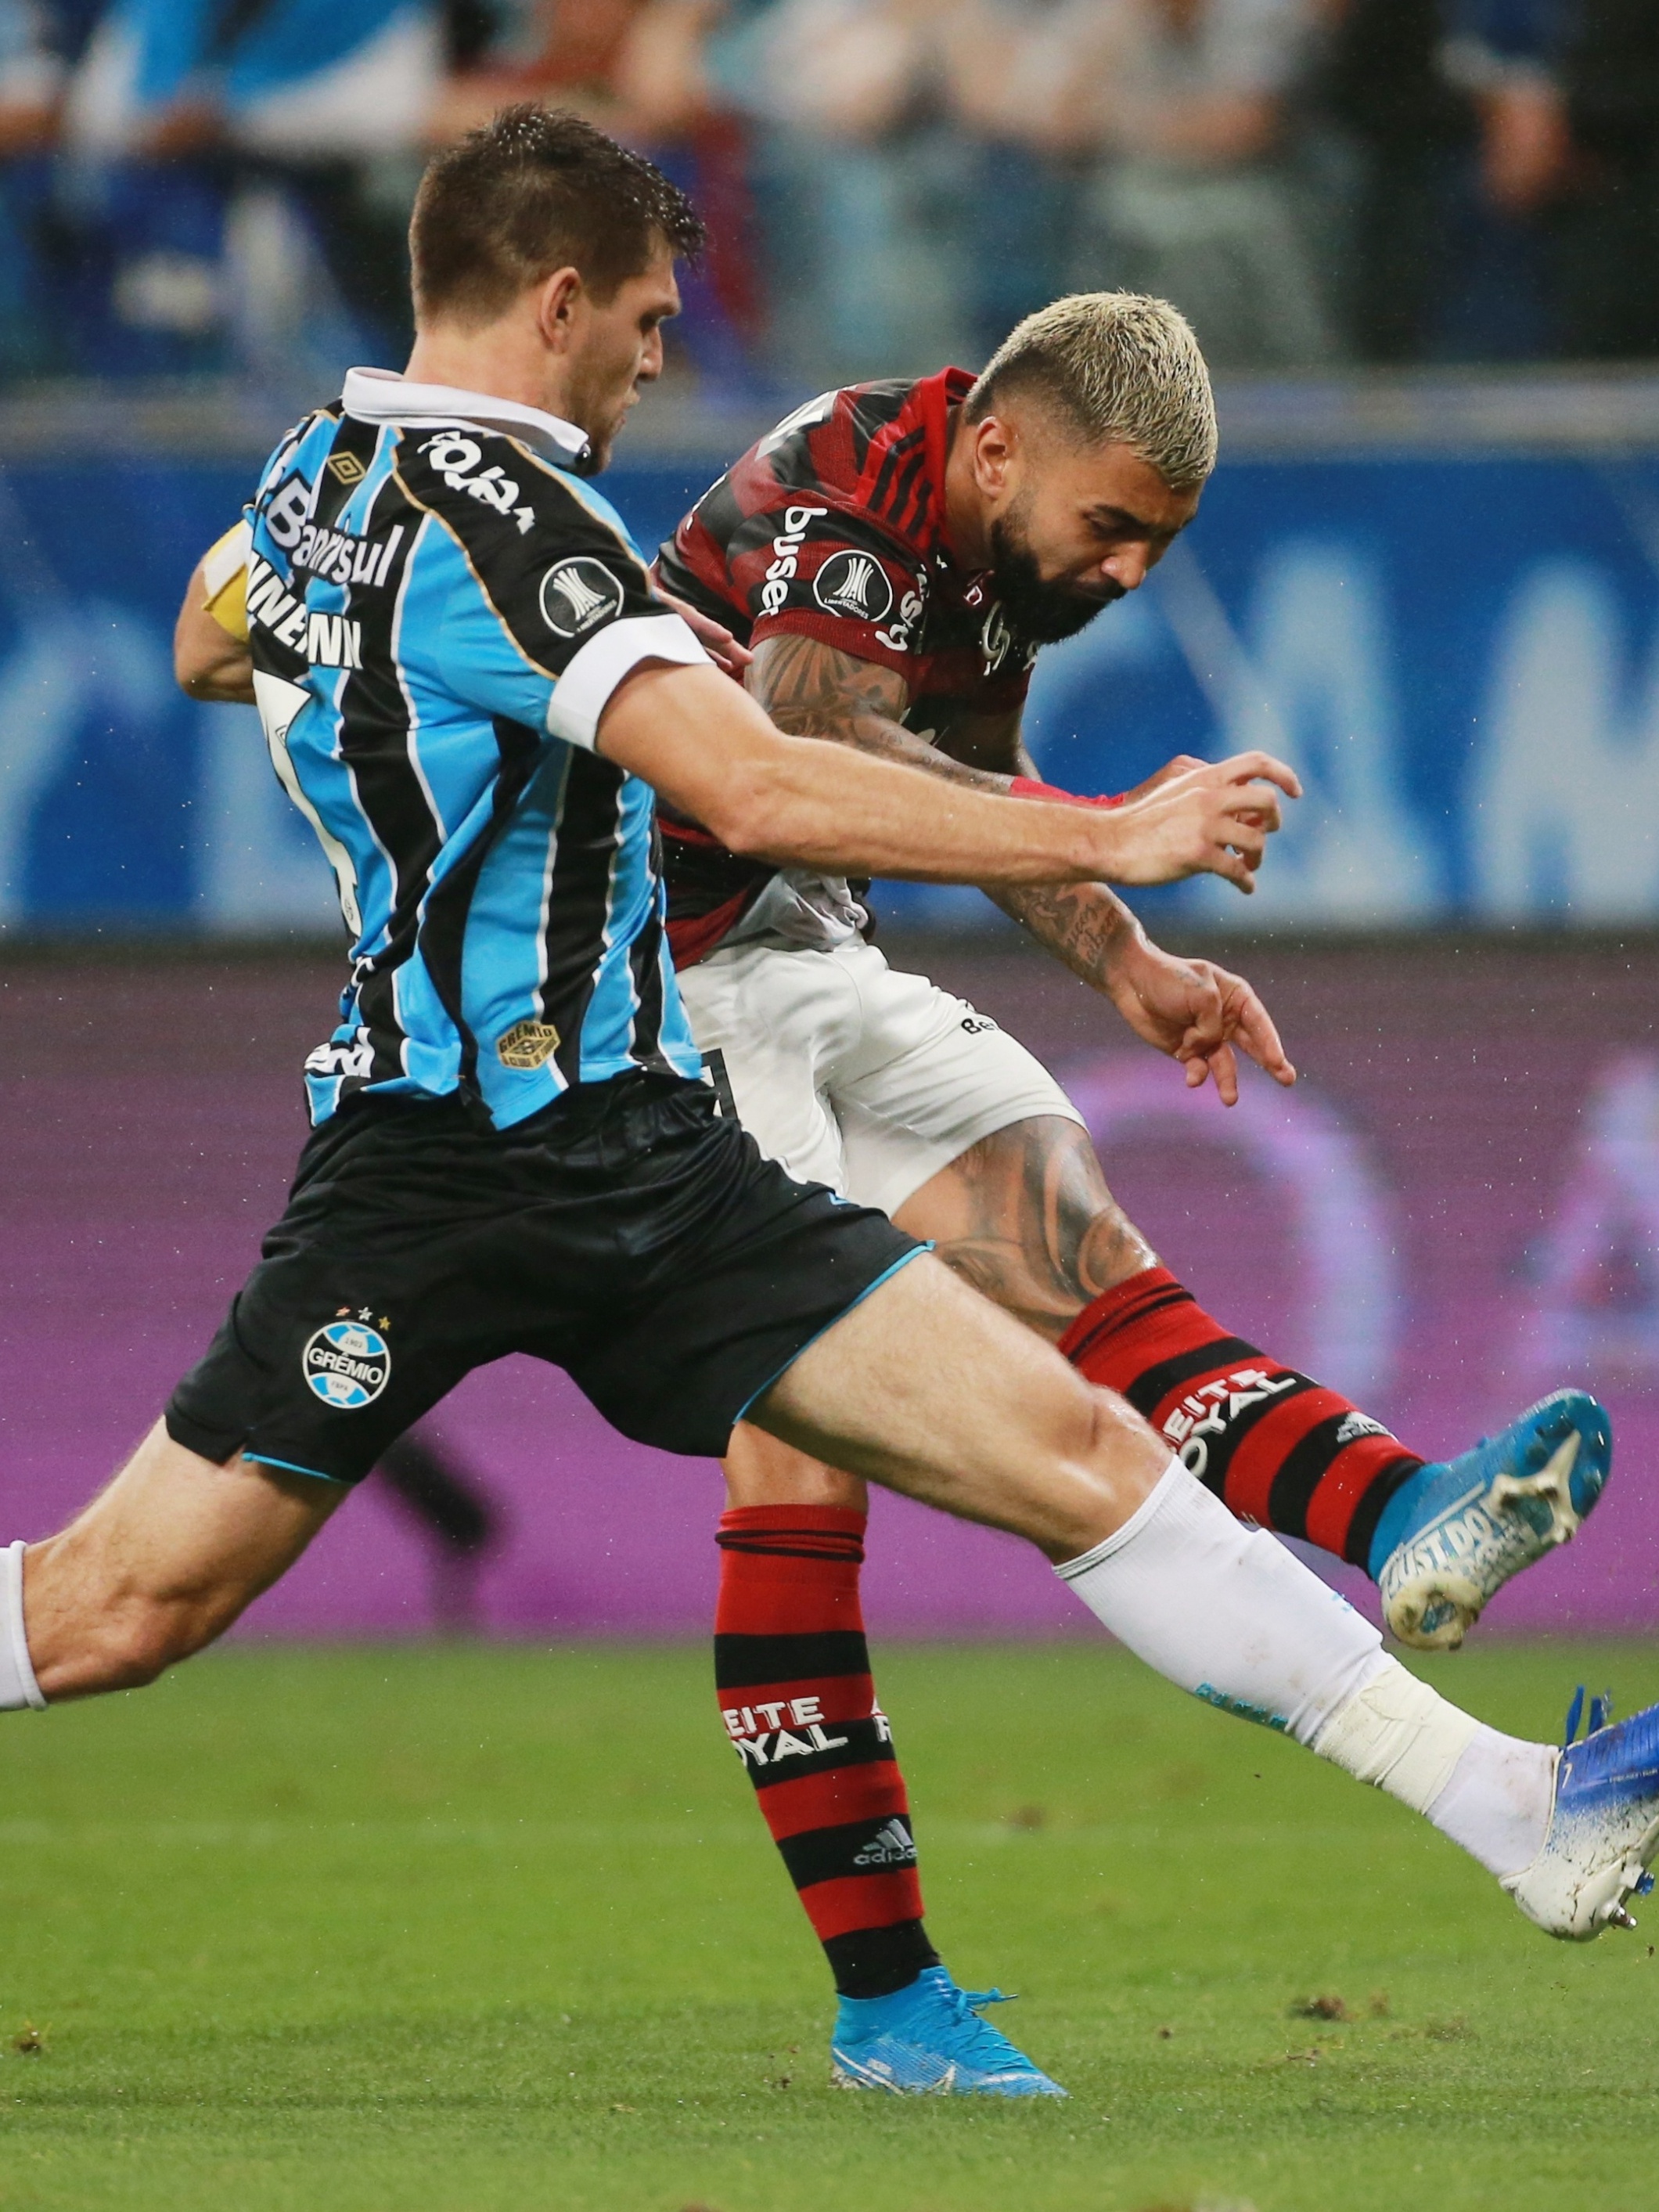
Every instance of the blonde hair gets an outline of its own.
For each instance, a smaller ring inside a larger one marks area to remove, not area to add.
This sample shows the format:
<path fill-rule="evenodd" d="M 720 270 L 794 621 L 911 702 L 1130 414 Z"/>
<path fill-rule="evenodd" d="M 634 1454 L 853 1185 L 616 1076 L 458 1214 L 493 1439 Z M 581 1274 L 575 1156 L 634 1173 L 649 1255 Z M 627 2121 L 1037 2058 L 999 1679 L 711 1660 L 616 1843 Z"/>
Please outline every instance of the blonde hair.
<path fill-rule="evenodd" d="M 1111 291 L 1065 296 L 1023 320 L 998 349 L 969 393 L 964 413 L 969 422 L 982 419 L 1000 402 L 1028 392 L 1051 409 L 1082 443 L 1123 443 L 1154 468 L 1172 489 L 1187 490 L 1202 484 L 1215 466 L 1218 433 L 1208 373 L 1193 329 L 1176 307 L 1150 295 Z"/>

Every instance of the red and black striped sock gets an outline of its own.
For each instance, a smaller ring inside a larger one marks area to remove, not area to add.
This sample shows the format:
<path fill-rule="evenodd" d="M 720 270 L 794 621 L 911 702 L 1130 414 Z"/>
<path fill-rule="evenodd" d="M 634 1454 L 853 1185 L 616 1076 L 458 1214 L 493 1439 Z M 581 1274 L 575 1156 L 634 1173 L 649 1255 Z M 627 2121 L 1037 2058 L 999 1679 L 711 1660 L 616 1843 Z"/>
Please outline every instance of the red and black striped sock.
<path fill-rule="evenodd" d="M 858 1589 L 866 1516 L 845 1509 L 787 1506 L 735 1509 L 722 1515 L 718 1538 L 722 1555 L 715 1637 L 715 1676 L 723 1718 L 842 1995 L 866 1998 L 891 1993 L 939 1961 L 923 1929 L 921 1894 L 904 1782 L 872 1681 Z"/>
<path fill-rule="evenodd" d="M 1166 1270 L 1153 1267 L 1096 1298 L 1063 1337 L 1059 1348 L 1089 1381 L 1119 1391 L 1164 1437 L 1186 1465 L 1239 1517 L 1309 1541 L 1364 1569 L 1382 1507 L 1424 1462 L 1339 1393 L 1319 1385 L 1221 1328 Z"/>

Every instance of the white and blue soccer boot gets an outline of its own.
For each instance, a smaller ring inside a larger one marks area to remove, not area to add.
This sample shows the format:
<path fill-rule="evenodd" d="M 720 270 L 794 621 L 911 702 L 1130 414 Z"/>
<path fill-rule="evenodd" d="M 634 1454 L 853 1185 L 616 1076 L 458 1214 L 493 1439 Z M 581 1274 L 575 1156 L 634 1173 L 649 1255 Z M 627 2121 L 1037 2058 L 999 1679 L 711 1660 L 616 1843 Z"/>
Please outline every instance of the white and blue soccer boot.
<path fill-rule="evenodd" d="M 1659 1705 L 1650 1706 L 1620 1723 L 1609 1724 L 1610 1702 L 1600 1697 L 1591 1701 L 1588 1735 L 1574 1742 L 1585 1695 L 1581 1686 L 1568 1714 L 1565 1744 L 1559 1758 L 1549 1826 L 1539 1853 L 1528 1868 L 1501 1882 L 1525 1916 L 1552 1935 L 1567 1941 L 1590 1942 L 1607 1925 L 1635 1926 L 1626 1901 L 1655 1887 L 1648 1868 L 1659 1850 Z"/>
<path fill-rule="evenodd" d="M 1380 1589 L 1386 1626 L 1399 1642 L 1420 1650 L 1456 1649 L 1489 1599 L 1513 1576 L 1571 1538 L 1601 1496 L 1611 1464 L 1611 1426 L 1607 1410 L 1585 1392 L 1562 1389 L 1539 1402 L 1497 1435 L 1449 1462 L 1425 1466 L 1384 1507 L 1370 1553 L 1369 1570 Z"/>
<path fill-rule="evenodd" d="M 1064 2097 L 1068 2094 L 1005 2037 L 979 2016 L 978 2008 L 1005 2000 L 1000 1991 L 969 1992 L 957 1988 L 943 1966 L 923 1970 L 915 1981 L 891 1995 L 869 1999 L 840 1998 L 831 2049 L 834 2081 L 840 2087 L 868 2088 L 890 2094 Z"/>

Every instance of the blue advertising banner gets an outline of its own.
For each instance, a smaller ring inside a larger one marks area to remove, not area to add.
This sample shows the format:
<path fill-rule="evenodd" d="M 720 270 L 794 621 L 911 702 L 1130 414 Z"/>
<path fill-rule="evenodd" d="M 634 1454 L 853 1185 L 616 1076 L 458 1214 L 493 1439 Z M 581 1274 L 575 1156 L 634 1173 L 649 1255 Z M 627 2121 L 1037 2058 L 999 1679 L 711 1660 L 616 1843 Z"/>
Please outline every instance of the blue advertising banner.
<path fill-rule="evenodd" d="M 1148 909 L 1213 920 L 1346 928 L 1454 921 L 1601 924 L 1659 919 L 1659 459 L 1367 459 L 1224 465 L 1195 523 L 1146 587 L 1039 661 L 1029 727 L 1044 774 L 1081 791 L 1124 788 L 1178 750 L 1212 756 L 1259 744 L 1289 758 L 1309 789 L 1248 908 L 1226 886 L 1207 883 L 1154 896 Z M 334 927 L 328 874 L 272 777 L 251 710 L 193 707 L 172 687 L 169 635 L 191 564 L 239 508 L 254 471 L 183 457 L 83 465 L 32 463 L 0 476 L 0 932 L 130 929 L 243 933 Z M 711 473 L 702 462 L 614 471 L 606 487 L 647 545 L 669 529 Z M 977 894 L 891 886 L 880 895 L 884 910 L 969 927 L 995 919 Z"/>

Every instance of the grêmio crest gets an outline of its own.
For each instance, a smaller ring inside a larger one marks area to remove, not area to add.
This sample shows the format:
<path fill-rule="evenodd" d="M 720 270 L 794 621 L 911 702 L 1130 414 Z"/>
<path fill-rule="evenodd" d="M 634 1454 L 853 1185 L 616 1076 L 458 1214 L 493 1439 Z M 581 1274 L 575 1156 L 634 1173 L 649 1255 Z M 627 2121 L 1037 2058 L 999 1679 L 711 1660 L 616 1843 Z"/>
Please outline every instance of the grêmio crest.
<path fill-rule="evenodd" d="M 516 1023 L 498 1039 L 497 1056 L 504 1066 L 517 1071 L 532 1071 L 542 1066 L 561 1043 L 560 1032 L 551 1023 L 527 1018 Z"/>

